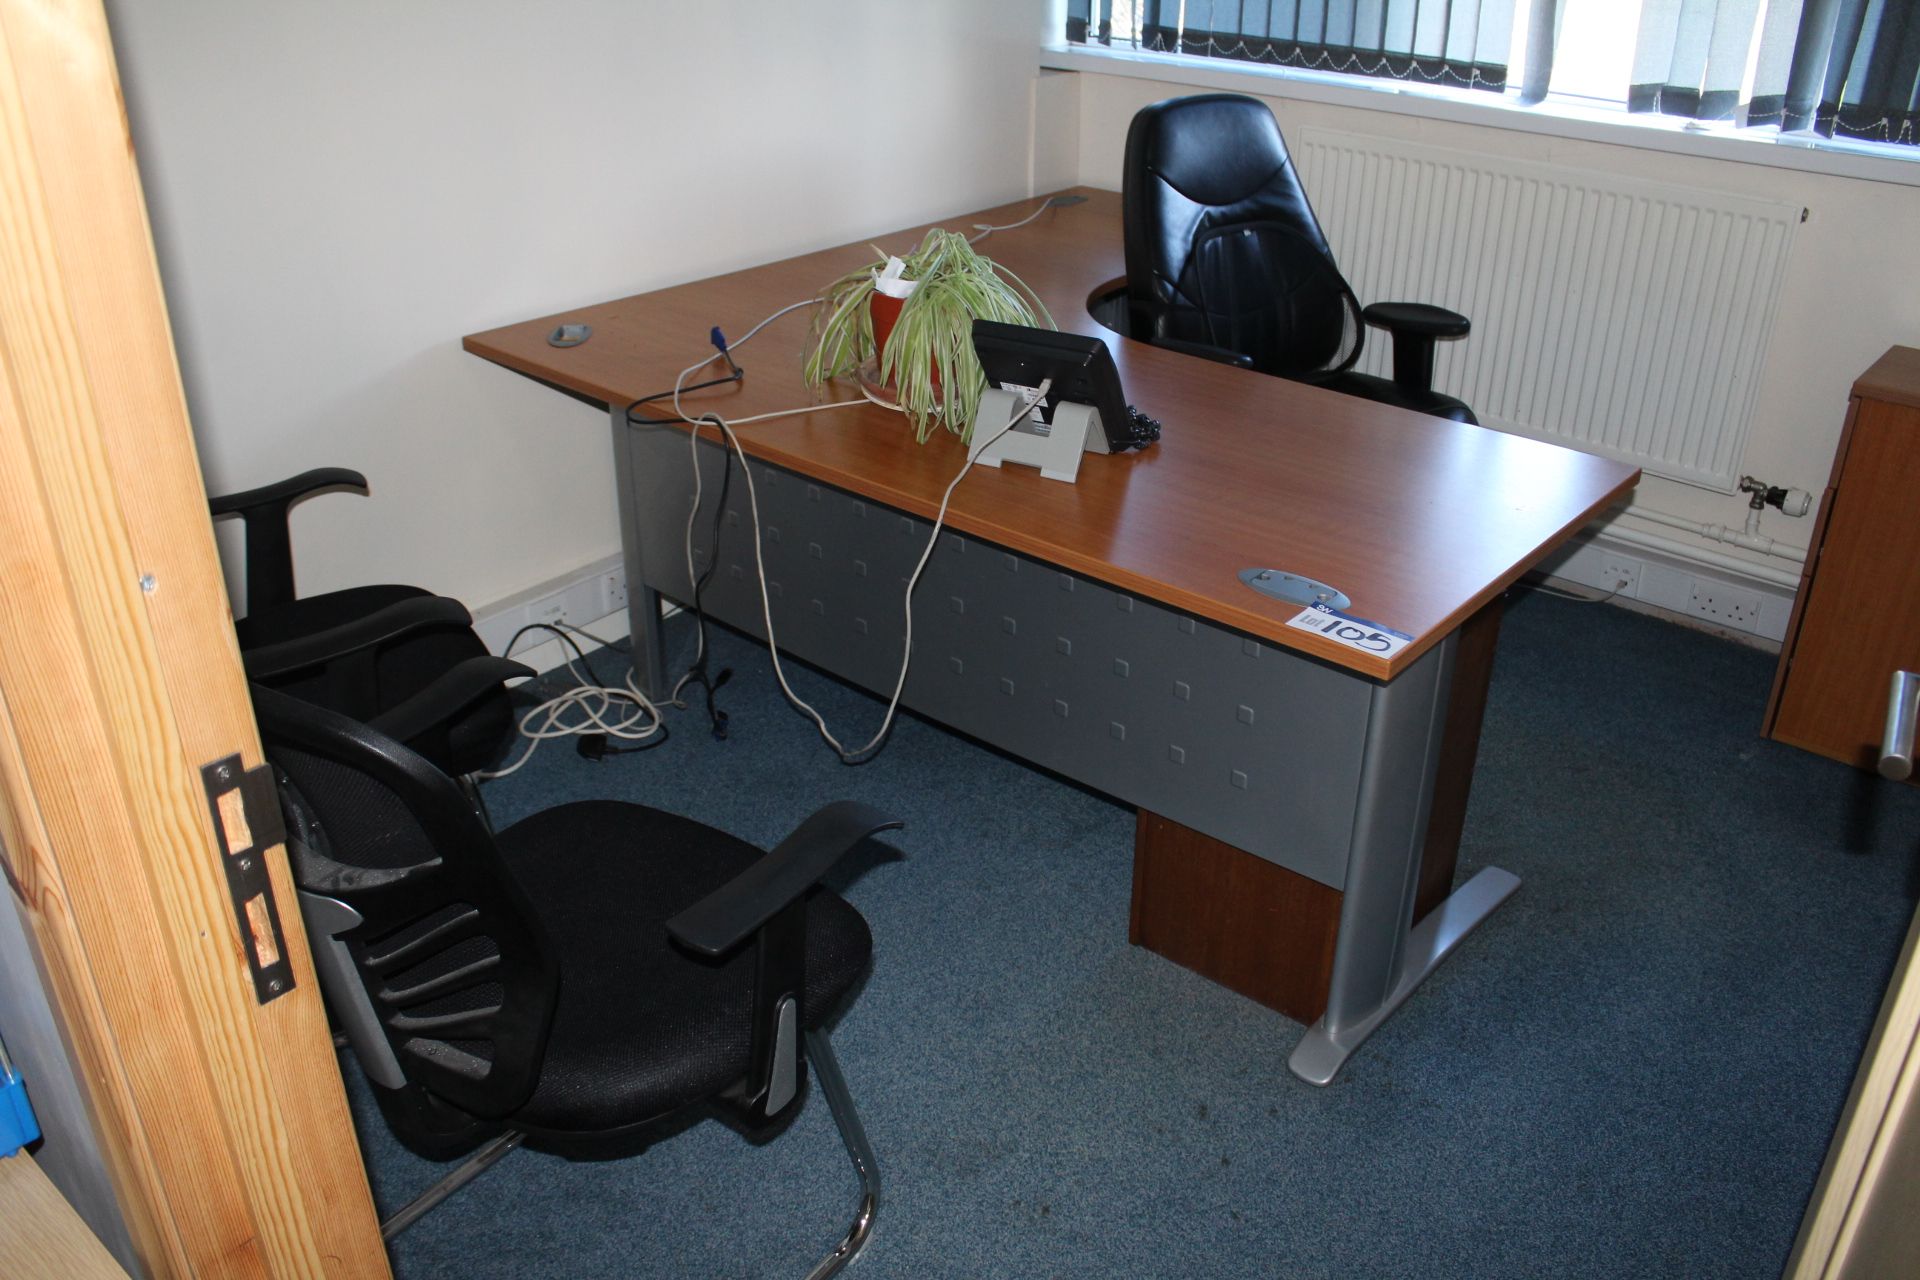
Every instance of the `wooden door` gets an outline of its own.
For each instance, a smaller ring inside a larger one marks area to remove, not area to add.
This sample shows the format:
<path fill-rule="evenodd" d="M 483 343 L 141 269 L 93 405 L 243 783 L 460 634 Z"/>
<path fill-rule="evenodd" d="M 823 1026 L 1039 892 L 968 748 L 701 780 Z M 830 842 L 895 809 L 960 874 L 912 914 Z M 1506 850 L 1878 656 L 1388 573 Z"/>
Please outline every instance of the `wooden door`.
<path fill-rule="evenodd" d="M 1910 930 L 1786 1270 L 1789 1280 L 1855 1280 L 1912 1274 L 1920 1254 L 1920 1218 L 1913 1213 L 1915 1187 L 1920 1185 L 1920 915 L 1917 911 Z"/>
<path fill-rule="evenodd" d="M 228 886 L 201 768 L 235 754 L 248 769 L 261 760 L 223 590 L 100 0 L 0 0 L 0 834 L 9 889 L 21 903 L 90 1104 L 100 1146 L 141 1262 L 159 1276 L 385 1276 L 388 1271 L 280 845 L 260 850 L 283 921 L 284 993 L 260 1002 Z"/>

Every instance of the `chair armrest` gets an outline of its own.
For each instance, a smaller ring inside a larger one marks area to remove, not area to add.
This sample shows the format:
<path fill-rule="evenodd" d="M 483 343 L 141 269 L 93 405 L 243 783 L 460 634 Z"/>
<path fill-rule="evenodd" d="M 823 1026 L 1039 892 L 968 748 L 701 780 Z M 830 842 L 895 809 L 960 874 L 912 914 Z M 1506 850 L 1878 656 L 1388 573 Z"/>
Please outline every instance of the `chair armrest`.
<path fill-rule="evenodd" d="M 449 626 L 470 627 L 472 617 L 460 602 L 447 598 L 422 595 L 399 601 L 374 613 L 310 635 L 266 645 L 242 652 L 243 665 L 250 680 L 262 681 L 326 663 L 424 629 Z"/>
<path fill-rule="evenodd" d="M 209 499 L 210 514 L 215 518 L 239 514 L 245 527 L 245 571 L 249 612 L 277 606 L 294 600 L 294 585 L 288 515 L 289 508 L 299 499 L 326 489 L 350 488 L 366 494 L 368 487 L 364 475 L 346 468 L 318 468 L 264 487 Z"/>
<path fill-rule="evenodd" d="M 1363 309 L 1362 316 L 1368 325 L 1389 330 L 1396 338 L 1402 333 L 1438 338 L 1454 338 L 1466 336 L 1470 331 L 1470 322 L 1466 316 L 1448 309 L 1428 304 L 1400 302 L 1373 303 Z"/>
<path fill-rule="evenodd" d="M 806 819 L 772 851 L 725 884 L 667 921 L 668 935 L 697 953 L 715 958 L 736 947 L 786 907 L 795 902 L 860 842 L 880 832 L 903 827 L 903 822 L 865 804 L 843 800 L 824 807 Z"/>
<path fill-rule="evenodd" d="M 537 673 L 528 666 L 508 659 L 489 655 L 471 658 L 459 663 L 424 689 L 370 721 L 368 726 L 409 746 L 428 732 L 444 727 L 480 698 L 491 693 L 508 680 L 533 677 Z"/>
<path fill-rule="evenodd" d="M 246 516 L 250 511 L 277 506 L 288 506 L 299 499 L 325 489 L 348 488 L 366 492 L 369 484 L 361 473 L 347 468 L 330 467 L 313 469 L 290 478 L 250 490 L 209 498 L 210 513 L 216 517 L 235 514 Z"/>
<path fill-rule="evenodd" d="M 1252 357 L 1243 353 L 1208 344 L 1164 337 L 1148 338 L 1151 345 L 1184 354 L 1245 369 L 1254 368 Z"/>
<path fill-rule="evenodd" d="M 1440 338 L 1455 339 L 1466 336 L 1470 330 L 1470 322 L 1464 315 L 1433 305 L 1417 303 L 1394 302 L 1371 304 L 1363 310 L 1362 316 L 1367 325 L 1388 329 L 1393 339 L 1393 383 L 1409 390 L 1432 391 L 1435 340 Z"/>

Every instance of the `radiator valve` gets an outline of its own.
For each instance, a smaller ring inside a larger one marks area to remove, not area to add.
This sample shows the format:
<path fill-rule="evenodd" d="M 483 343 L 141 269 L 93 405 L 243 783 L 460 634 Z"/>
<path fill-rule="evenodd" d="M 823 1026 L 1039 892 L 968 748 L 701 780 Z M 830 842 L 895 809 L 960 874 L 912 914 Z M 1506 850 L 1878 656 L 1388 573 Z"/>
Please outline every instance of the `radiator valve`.
<path fill-rule="evenodd" d="M 1743 476 L 1739 485 L 1740 491 L 1750 494 L 1749 507 L 1755 512 L 1759 512 L 1766 506 L 1771 505 L 1789 516 L 1798 517 L 1805 516 L 1811 508 L 1811 494 L 1806 490 L 1768 485 L 1766 481 Z"/>

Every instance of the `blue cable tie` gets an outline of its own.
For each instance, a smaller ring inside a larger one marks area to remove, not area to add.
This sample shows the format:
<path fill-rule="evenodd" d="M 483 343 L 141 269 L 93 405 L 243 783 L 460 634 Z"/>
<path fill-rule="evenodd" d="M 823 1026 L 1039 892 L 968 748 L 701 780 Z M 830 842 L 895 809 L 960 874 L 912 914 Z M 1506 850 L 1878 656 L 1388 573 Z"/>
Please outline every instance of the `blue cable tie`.
<path fill-rule="evenodd" d="M 729 348 L 727 340 L 720 327 L 716 325 L 710 329 L 710 341 L 722 355 L 727 353 Z"/>
<path fill-rule="evenodd" d="M 27 1097 L 23 1079 L 17 1074 L 9 1070 L 0 1072 L 0 1158 L 14 1156 L 23 1147 L 41 1137 L 41 1131 Z"/>

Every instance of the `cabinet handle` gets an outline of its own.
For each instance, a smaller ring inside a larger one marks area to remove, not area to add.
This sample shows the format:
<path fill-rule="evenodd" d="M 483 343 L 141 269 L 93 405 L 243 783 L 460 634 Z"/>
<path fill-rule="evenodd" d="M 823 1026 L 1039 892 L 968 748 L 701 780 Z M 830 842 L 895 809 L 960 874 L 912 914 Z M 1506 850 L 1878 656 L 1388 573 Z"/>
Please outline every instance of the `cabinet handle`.
<path fill-rule="evenodd" d="M 1911 775 L 1913 767 L 1913 746 L 1916 724 L 1916 713 L 1920 711 L 1920 675 L 1907 671 L 1895 671 L 1892 676 L 1886 724 L 1878 769 L 1881 776 L 1894 780 L 1905 780 Z"/>

